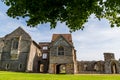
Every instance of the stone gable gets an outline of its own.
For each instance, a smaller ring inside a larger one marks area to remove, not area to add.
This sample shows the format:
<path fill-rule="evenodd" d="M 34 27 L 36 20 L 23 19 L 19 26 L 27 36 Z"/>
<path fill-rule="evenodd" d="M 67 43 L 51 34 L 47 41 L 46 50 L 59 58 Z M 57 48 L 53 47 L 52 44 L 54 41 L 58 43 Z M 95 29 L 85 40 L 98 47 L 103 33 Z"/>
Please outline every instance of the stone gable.
<path fill-rule="evenodd" d="M 11 33 L 5 36 L 6 39 L 11 39 L 13 37 L 20 37 L 20 35 L 22 39 L 31 40 L 31 39 L 30 35 L 26 32 L 20 27 L 19 27 Z"/>
<path fill-rule="evenodd" d="M 68 43 L 73 44 L 72 42 L 72 38 L 71 34 L 53 34 L 51 42 L 53 42 L 57 40 L 60 36 L 64 37 L 64 38 Z"/>
<path fill-rule="evenodd" d="M 32 41 L 31 38 L 28 33 L 24 31 L 20 26 L 19 28 L 18 28 L 9 34 L 2 38 L 0 38 L 0 70 L 14 71 L 18 71 L 23 72 L 27 71 L 27 67 L 29 60 L 29 58 L 34 58 L 32 59 L 33 61 L 31 62 L 35 63 L 35 61 L 37 62 L 37 58 L 40 58 L 42 54 L 40 50 L 39 45 Z M 39 67 L 35 67 L 38 66 L 38 64 L 35 65 L 37 66 L 33 66 L 36 64 L 32 65 L 34 69 L 32 69 L 33 72 L 37 72 L 37 68 Z M 35 56 L 29 57 L 30 53 L 32 56 L 32 53 L 33 55 L 32 50 L 34 50 Z M 31 46 L 34 46 L 32 49 Z M 39 54 L 40 56 L 37 55 Z M 35 44 L 32 44 L 33 43 Z"/>
<path fill-rule="evenodd" d="M 50 61 L 49 72 L 52 73 L 59 73 L 60 66 L 65 66 L 66 70 L 65 72 L 71 74 L 69 73 L 74 73 L 74 50 L 73 52 L 74 48 L 72 43 L 71 45 L 72 41 L 71 36 L 70 34 L 63 34 L 65 35 L 61 34 L 54 34 L 52 38 L 52 42 L 50 46 Z M 62 48 L 60 50 L 62 49 L 62 51 L 63 52 L 59 51 L 60 46 Z"/>

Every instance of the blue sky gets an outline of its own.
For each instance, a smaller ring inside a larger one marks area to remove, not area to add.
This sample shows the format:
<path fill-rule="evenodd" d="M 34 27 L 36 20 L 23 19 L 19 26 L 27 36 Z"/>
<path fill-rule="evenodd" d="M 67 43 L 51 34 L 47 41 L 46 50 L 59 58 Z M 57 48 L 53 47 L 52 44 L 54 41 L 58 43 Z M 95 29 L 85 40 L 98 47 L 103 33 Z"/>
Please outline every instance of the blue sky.
<path fill-rule="evenodd" d="M 83 31 L 79 30 L 75 32 L 72 33 L 72 37 L 75 48 L 77 51 L 77 59 L 80 60 L 104 60 L 103 55 L 104 52 L 110 52 L 115 54 L 116 59 L 119 59 L 120 57 L 120 28 L 116 27 L 112 28 L 110 28 L 109 22 L 105 19 L 103 19 L 100 21 L 95 18 L 94 15 L 92 15 L 89 20 L 89 22 L 85 24 L 85 27 Z M 20 26 L 27 32 L 31 35 L 32 39 L 37 42 L 46 42 L 46 41 L 50 42 L 52 37 L 52 34 L 57 33 L 55 34 L 69 33 L 69 30 L 65 24 L 66 23 L 62 23 L 62 24 L 58 22 L 57 27 L 54 29 L 50 29 L 50 25 L 49 24 L 45 24 L 39 25 L 35 28 L 31 28 L 27 26 L 24 19 L 20 19 L 20 20 L 13 19 L 7 16 L 6 12 L 8 8 L 6 5 L 4 5 L 0 0 L 0 37 L 4 37 L 7 33 L 8 34 Z"/>

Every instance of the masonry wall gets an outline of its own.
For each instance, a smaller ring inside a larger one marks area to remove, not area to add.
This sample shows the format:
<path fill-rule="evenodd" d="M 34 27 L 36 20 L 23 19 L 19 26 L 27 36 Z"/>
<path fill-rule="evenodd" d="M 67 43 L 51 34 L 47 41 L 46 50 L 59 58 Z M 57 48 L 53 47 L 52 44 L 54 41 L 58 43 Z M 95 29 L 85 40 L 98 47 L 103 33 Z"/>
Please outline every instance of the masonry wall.
<path fill-rule="evenodd" d="M 104 63 L 105 67 L 105 73 L 108 74 L 120 74 L 120 62 L 116 60 L 112 60 L 108 61 L 105 61 L 105 65 Z M 113 65 L 115 65 L 114 69 L 113 66 Z"/>
<path fill-rule="evenodd" d="M 22 38 L 19 42 L 19 48 L 16 50 L 11 49 L 11 42 L 12 44 L 11 40 L 4 40 L 5 45 L 4 46 L 1 57 L 1 69 L 3 70 L 18 71 L 23 71 L 23 73 L 26 69 L 27 59 L 28 55 L 31 42 L 32 41 L 26 40 L 22 40 Z M 14 59 L 10 57 L 13 55 L 15 55 L 15 53 L 18 57 Z"/>
<path fill-rule="evenodd" d="M 38 62 L 40 57 L 41 59 L 42 54 L 41 50 L 36 46 L 34 42 L 33 41 L 30 47 L 30 50 L 28 58 L 27 62 L 28 60 L 27 65 L 27 72 L 39 72 L 39 65 Z"/>
<path fill-rule="evenodd" d="M 117 61 L 115 58 L 114 53 L 104 53 L 104 58 L 105 62 L 104 66 L 105 64 L 105 73 L 108 74 L 119 74 L 120 72 L 120 61 Z"/>
<path fill-rule="evenodd" d="M 78 73 L 91 74 L 97 74 L 104 73 L 104 61 L 79 61 L 78 64 Z"/>
<path fill-rule="evenodd" d="M 1 56 L 4 45 L 3 39 L 1 37 L 0 40 L 0 59 L 1 61 Z"/>
<path fill-rule="evenodd" d="M 0 70 L 15 71 L 19 71 L 24 72 L 26 70 L 27 60 L 28 55 L 30 48 L 31 43 L 31 39 L 29 35 L 22 29 L 20 27 L 11 33 L 0 39 L 3 39 L 1 40 L 0 40 L 0 44 L 2 40 L 2 43 L 4 43 L 3 48 L 2 46 L 2 50 L 0 47 L 1 56 L 0 65 Z"/>
<path fill-rule="evenodd" d="M 72 51 L 73 47 L 70 46 L 69 43 L 68 43 L 62 38 L 59 39 L 55 42 L 53 44 L 50 48 L 50 60 L 49 73 L 56 73 L 56 66 L 60 64 L 64 64 L 66 67 L 66 73 L 70 73 L 68 74 L 74 73 L 74 68 L 73 55 Z M 63 46 L 64 48 L 64 55 L 58 55 L 58 46 Z"/>
<path fill-rule="evenodd" d="M 43 73 L 48 73 L 49 66 L 49 62 L 50 50 L 49 48 L 50 42 L 40 42 L 39 45 L 41 47 L 42 55 L 41 59 L 39 60 L 39 64 L 44 66 L 43 71 L 42 68 L 40 72 Z M 43 58 L 43 55 L 46 54 L 46 58 Z M 46 47 L 46 49 L 43 48 Z"/>

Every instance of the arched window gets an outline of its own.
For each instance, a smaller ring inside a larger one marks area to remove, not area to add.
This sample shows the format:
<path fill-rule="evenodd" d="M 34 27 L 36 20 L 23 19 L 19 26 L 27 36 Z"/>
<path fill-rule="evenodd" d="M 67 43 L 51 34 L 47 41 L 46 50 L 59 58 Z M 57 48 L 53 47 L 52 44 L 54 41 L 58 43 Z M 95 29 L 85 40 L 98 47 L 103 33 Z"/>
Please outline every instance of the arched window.
<path fill-rule="evenodd" d="M 64 47 L 60 46 L 58 48 L 58 55 L 64 55 Z"/>
<path fill-rule="evenodd" d="M 42 63 L 40 66 L 40 72 L 44 72 L 44 65 Z"/>
<path fill-rule="evenodd" d="M 18 69 L 21 70 L 22 68 L 22 64 L 19 64 Z"/>
<path fill-rule="evenodd" d="M 12 39 L 11 48 L 11 53 L 10 57 L 11 55 L 11 60 L 15 60 L 18 59 L 19 55 L 18 51 L 19 43 L 19 37 L 15 37 Z"/>
<path fill-rule="evenodd" d="M 16 37 L 12 40 L 12 49 L 18 49 L 19 39 L 20 38 Z"/>
<path fill-rule="evenodd" d="M 95 71 L 99 71 L 99 68 L 96 62 L 94 65 L 94 69 Z"/>
<path fill-rule="evenodd" d="M 8 70 L 10 65 L 8 64 L 6 64 L 5 67 L 6 70 Z"/>
<path fill-rule="evenodd" d="M 113 62 L 111 65 L 111 73 L 116 74 L 117 72 L 117 67 L 116 63 Z"/>
<path fill-rule="evenodd" d="M 83 67 L 84 71 L 88 71 L 87 70 L 88 65 L 86 64 L 84 64 Z"/>

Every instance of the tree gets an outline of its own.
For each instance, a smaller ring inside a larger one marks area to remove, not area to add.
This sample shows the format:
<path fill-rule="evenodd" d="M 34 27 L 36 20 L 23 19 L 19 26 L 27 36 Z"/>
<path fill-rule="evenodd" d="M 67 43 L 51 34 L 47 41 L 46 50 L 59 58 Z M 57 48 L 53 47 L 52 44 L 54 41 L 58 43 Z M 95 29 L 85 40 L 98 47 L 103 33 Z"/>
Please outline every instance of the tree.
<path fill-rule="evenodd" d="M 28 26 L 32 26 L 35 27 L 36 25 L 45 23 L 49 22 L 51 24 L 51 28 L 55 28 L 57 22 L 60 21 L 61 23 L 64 22 L 67 24 L 71 32 L 76 30 L 83 29 L 84 27 L 83 25 L 87 22 L 91 14 L 93 14 L 100 20 L 101 18 L 105 18 L 108 19 L 111 25 L 111 27 L 118 26 L 120 26 L 120 1 L 118 0 L 3 0 L 3 1 L 9 8 L 7 12 L 8 16 L 19 19 L 21 17 L 26 18 L 27 16 L 28 20 L 26 21 Z"/>

